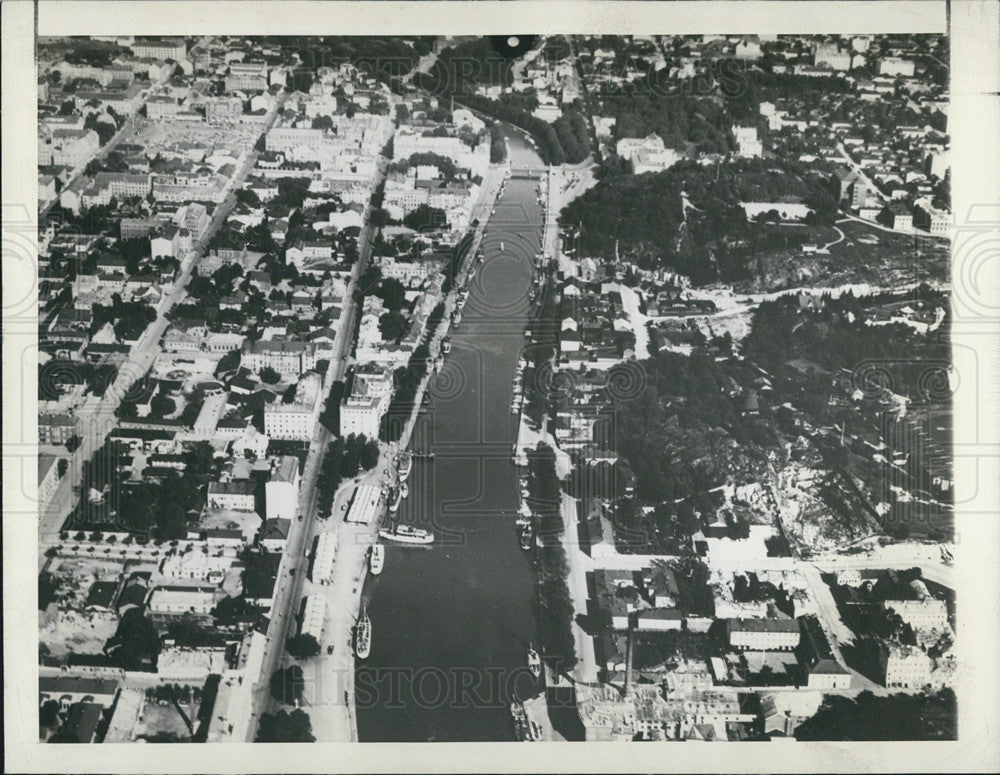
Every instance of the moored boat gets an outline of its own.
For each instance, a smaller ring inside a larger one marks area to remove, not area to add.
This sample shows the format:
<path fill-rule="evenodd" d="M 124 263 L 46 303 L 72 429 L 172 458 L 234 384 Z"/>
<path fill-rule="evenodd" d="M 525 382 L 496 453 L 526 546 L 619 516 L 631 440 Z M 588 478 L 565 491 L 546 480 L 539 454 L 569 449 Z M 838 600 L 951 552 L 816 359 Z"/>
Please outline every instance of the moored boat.
<path fill-rule="evenodd" d="M 372 575 L 379 575 L 384 567 L 385 555 L 385 547 L 381 545 L 377 544 L 372 547 L 369 559 L 369 565 Z"/>
<path fill-rule="evenodd" d="M 400 482 L 405 482 L 412 470 L 412 455 L 408 452 L 401 452 L 398 457 L 398 465 L 397 469 Z"/>
<path fill-rule="evenodd" d="M 357 657 L 361 659 L 367 658 L 370 653 L 372 633 L 372 629 L 371 622 L 367 615 L 364 605 L 356 627 L 355 636 L 355 652 Z"/>
<path fill-rule="evenodd" d="M 379 534 L 383 539 L 400 543 L 421 544 L 431 544 L 434 540 L 434 533 L 406 525 L 399 525 L 394 528 L 383 528 L 379 530 Z"/>
<path fill-rule="evenodd" d="M 533 529 L 530 522 L 522 526 L 520 537 L 520 545 L 523 550 L 527 551 L 531 549 L 533 534 Z"/>

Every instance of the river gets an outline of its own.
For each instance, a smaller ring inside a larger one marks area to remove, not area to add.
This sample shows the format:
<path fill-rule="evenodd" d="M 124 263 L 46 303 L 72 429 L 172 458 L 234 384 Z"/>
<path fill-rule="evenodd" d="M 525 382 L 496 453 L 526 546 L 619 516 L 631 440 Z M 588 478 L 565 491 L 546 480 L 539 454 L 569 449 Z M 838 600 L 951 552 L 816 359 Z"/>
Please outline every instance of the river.
<path fill-rule="evenodd" d="M 514 731 L 508 704 L 512 696 L 526 697 L 535 683 L 526 668 L 526 652 L 531 642 L 537 647 L 537 586 L 530 553 L 520 550 L 514 513 L 517 508 L 518 470 L 511 463 L 511 449 L 516 438 L 518 416 L 509 412 L 513 379 L 524 348 L 534 256 L 539 251 L 544 212 L 536 200 L 537 180 L 513 175 L 498 202 L 481 245 L 484 259 L 471 283 L 460 326 L 450 334 L 453 347 L 440 373 L 429 382 L 430 404 L 419 416 L 409 448 L 435 452 L 434 461 L 416 459 L 408 483 L 410 491 L 398 514 L 400 521 L 433 530 L 437 539 L 431 547 L 388 545 L 385 567 L 379 577 L 369 577 L 363 594 L 374 631 L 370 657 L 356 667 L 357 726 L 360 741 L 513 741 Z M 542 170 L 542 161 L 521 136 L 509 136 L 512 165 Z"/>

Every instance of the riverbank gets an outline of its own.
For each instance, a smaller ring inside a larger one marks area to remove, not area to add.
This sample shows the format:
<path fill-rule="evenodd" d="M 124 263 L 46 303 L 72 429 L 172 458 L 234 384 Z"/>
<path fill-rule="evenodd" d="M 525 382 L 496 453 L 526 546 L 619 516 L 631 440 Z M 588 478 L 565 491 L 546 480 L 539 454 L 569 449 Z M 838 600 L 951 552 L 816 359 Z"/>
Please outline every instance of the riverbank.
<path fill-rule="evenodd" d="M 417 388 L 412 408 L 399 438 L 395 443 L 380 445 L 380 460 L 376 468 L 354 481 L 342 485 L 335 496 L 331 518 L 319 532 L 333 532 L 337 535 L 332 578 L 327 585 L 312 585 L 313 591 L 321 591 L 326 600 L 326 617 L 320 658 L 312 660 L 316 702 L 306 708 L 310 715 L 315 737 L 322 742 L 357 742 L 358 738 L 355 680 L 354 628 L 360 613 L 368 571 L 368 555 L 378 540 L 378 528 L 385 515 L 385 504 L 369 524 L 361 525 L 343 521 L 357 487 L 365 485 L 385 486 L 393 482 L 392 460 L 397 450 L 405 450 L 409 445 L 433 371 L 429 368 Z M 491 165 L 484 181 L 479 199 L 472 211 L 472 219 L 478 222 L 464 263 L 452 287 L 443 299 L 444 315 L 427 343 L 431 355 L 439 354 L 441 340 L 449 334 L 451 317 L 460 292 L 464 289 L 490 213 L 494 206 L 510 164 Z M 376 639 L 380 636 L 376 630 L 372 637 Z M 325 653 L 332 646 L 332 654 Z"/>

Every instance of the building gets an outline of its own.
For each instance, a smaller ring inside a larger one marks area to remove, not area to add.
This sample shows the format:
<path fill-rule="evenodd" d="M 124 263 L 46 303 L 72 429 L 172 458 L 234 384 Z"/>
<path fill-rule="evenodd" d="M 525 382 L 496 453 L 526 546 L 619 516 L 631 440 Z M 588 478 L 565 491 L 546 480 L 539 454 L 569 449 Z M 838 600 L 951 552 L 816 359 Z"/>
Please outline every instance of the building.
<path fill-rule="evenodd" d="M 52 164 L 67 166 L 73 168 L 80 166 L 88 160 L 100 149 L 99 135 L 91 129 L 57 129 L 52 132 L 51 152 L 52 156 Z"/>
<path fill-rule="evenodd" d="M 147 117 L 152 120 L 156 120 L 173 117 L 177 114 L 179 107 L 177 100 L 173 97 L 166 95 L 155 95 L 148 98 L 146 102 L 146 109 Z"/>
<path fill-rule="evenodd" d="M 914 61 L 898 57 L 887 57 L 879 60 L 879 75 L 913 77 L 915 69 Z"/>
<path fill-rule="evenodd" d="M 291 528 L 291 520 L 283 518 L 268 518 L 264 524 L 259 543 L 267 550 L 273 552 L 279 552 L 283 551 L 287 543 Z"/>
<path fill-rule="evenodd" d="M 308 596 L 304 608 L 300 633 L 304 635 L 311 635 L 320 643 L 323 634 L 326 610 L 326 597 L 321 593 L 315 593 Z"/>
<path fill-rule="evenodd" d="M 312 571 L 312 580 L 317 583 L 325 584 L 333 577 L 333 565 L 336 551 L 337 537 L 337 532 L 324 532 L 318 536 Z"/>
<path fill-rule="evenodd" d="M 38 419 L 38 433 L 39 443 L 61 445 L 70 440 L 76 431 L 76 423 L 73 417 L 65 413 L 41 413 Z"/>
<path fill-rule="evenodd" d="M 177 257 L 179 251 L 180 241 L 180 228 L 173 224 L 165 224 L 155 235 L 150 238 L 150 243 L 151 257 L 155 258 L 163 256 L 170 257 Z"/>
<path fill-rule="evenodd" d="M 807 676 L 807 685 L 809 689 L 824 690 L 850 689 L 853 676 L 838 662 L 822 629 L 818 619 L 815 615 L 800 617 L 801 641 L 797 654 Z"/>
<path fill-rule="evenodd" d="M 58 458 L 54 455 L 42 453 L 38 455 L 38 501 L 40 509 L 46 507 L 57 489 L 60 477 L 58 471 Z"/>
<path fill-rule="evenodd" d="M 178 39 L 164 39 L 155 40 L 143 39 L 136 40 L 131 47 L 134 56 L 139 59 L 152 59 L 165 60 L 170 59 L 178 61 L 186 58 L 187 49 L 185 41 Z"/>
<path fill-rule="evenodd" d="M 295 440 L 308 441 L 312 438 L 322 405 L 322 377 L 314 372 L 302 376 L 297 386 L 294 400 L 288 404 L 276 402 L 267 405 L 264 410 L 264 433 L 272 439 Z"/>
<path fill-rule="evenodd" d="M 920 689 L 931 683 L 932 662 L 929 656 L 915 646 L 904 646 L 892 643 L 882 645 L 880 652 L 881 661 L 884 672 L 884 685 L 891 689 Z"/>
<path fill-rule="evenodd" d="M 868 196 L 868 188 L 865 180 L 859 177 L 852 182 L 851 187 L 851 207 L 857 209 L 865 206 Z"/>
<path fill-rule="evenodd" d="M 886 610 L 891 609 L 915 630 L 936 630 L 940 632 L 946 631 L 949 626 L 947 608 L 945 601 L 930 597 L 918 600 L 884 600 L 882 604 Z"/>
<path fill-rule="evenodd" d="M 243 347 L 241 365 L 258 373 L 265 368 L 270 368 L 284 376 L 298 376 L 316 366 L 316 348 L 314 344 L 297 341 L 273 340 L 262 340 L 255 342 L 246 342 Z"/>
<path fill-rule="evenodd" d="M 637 615 L 636 629 L 642 631 L 654 631 L 681 630 L 684 618 L 680 610 L 669 608 L 655 608 L 641 611 Z"/>
<path fill-rule="evenodd" d="M 298 503 L 299 477 L 299 463 L 297 457 L 287 455 L 273 460 L 270 467 L 270 477 L 265 486 L 266 519 L 270 520 L 275 519 L 292 519 L 296 515 Z"/>
<path fill-rule="evenodd" d="M 230 509 L 240 511 L 254 511 L 254 490 L 252 481 L 248 479 L 235 479 L 223 482 L 219 481 L 209 483 L 207 501 L 210 508 L 223 509 Z"/>
<path fill-rule="evenodd" d="M 911 232 L 913 229 L 913 216 L 911 211 L 903 204 L 899 202 L 893 202 L 888 207 L 888 211 L 889 224 L 891 228 L 898 231 Z"/>
<path fill-rule="evenodd" d="M 747 127 L 734 125 L 732 130 L 738 145 L 738 155 L 747 158 L 753 158 L 762 156 L 763 149 L 762 143 L 758 139 L 756 127 L 752 126 Z"/>
<path fill-rule="evenodd" d="M 268 87 L 268 68 L 265 62 L 231 62 L 225 81 L 225 88 L 226 92 L 239 91 L 266 91 Z"/>
<path fill-rule="evenodd" d="M 393 383 L 391 371 L 374 366 L 360 367 L 355 375 L 352 391 L 340 408 L 340 433 L 343 438 L 352 434 L 365 436 L 370 439 L 378 438 L 381 419 L 389 405 Z"/>
<path fill-rule="evenodd" d="M 243 114 L 243 101 L 237 96 L 222 96 L 208 101 L 205 106 L 207 123 L 215 125 L 226 124 L 235 124 L 239 122 Z"/>
<path fill-rule="evenodd" d="M 92 703 L 105 708 L 111 707 L 118 692 L 118 681 L 113 679 L 61 675 L 59 676 L 39 676 L 40 705 L 49 700 L 57 701 L 64 710 L 77 703 Z"/>
<path fill-rule="evenodd" d="M 379 486 L 366 484 L 358 486 L 346 518 L 346 521 L 361 524 L 370 524 L 378 514 L 382 503 L 382 494 Z"/>
<path fill-rule="evenodd" d="M 215 596 L 212 591 L 195 587 L 191 588 L 177 587 L 159 587 L 154 589 L 149 599 L 147 610 L 148 615 L 155 621 L 161 621 L 187 617 L 206 618 L 210 616 L 215 604 Z"/>
<path fill-rule="evenodd" d="M 825 67 L 835 71 L 845 71 L 850 70 L 852 58 L 849 50 L 842 51 L 836 43 L 826 44 L 817 44 L 814 54 L 814 64 L 818 67 Z"/>
<path fill-rule="evenodd" d="M 761 619 L 741 619 L 729 619 L 727 626 L 731 646 L 736 649 L 765 651 L 778 650 L 791 650 L 796 648 L 800 641 L 800 630 L 798 622 L 794 619 L 765 618 Z"/>

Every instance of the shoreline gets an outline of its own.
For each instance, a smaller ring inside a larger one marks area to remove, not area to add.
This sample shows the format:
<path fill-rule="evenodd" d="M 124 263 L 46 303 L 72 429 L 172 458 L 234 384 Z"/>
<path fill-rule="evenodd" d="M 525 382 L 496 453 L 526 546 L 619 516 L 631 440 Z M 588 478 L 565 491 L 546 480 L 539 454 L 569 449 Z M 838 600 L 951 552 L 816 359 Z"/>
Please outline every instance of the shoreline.
<path fill-rule="evenodd" d="M 380 483 L 395 476 L 389 473 L 389 456 L 407 449 L 419 414 L 422 409 L 427 387 L 435 371 L 428 369 L 418 387 L 410 414 L 397 442 L 381 444 L 379 465 L 356 481 L 341 486 L 335 497 L 329 529 L 317 532 L 336 532 L 338 537 L 334 563 L 334 578 L 327 587 L 327 619 L 331 624 L 323 638 L 324 646 L 332 641 L 334 651 L 331 657 L 334 676 L 344 676 L 333 703 L 322 707 L 340 708 L 332 712 L 332 718 L 323 719 L 317 708 L 309 708 L 318 742 L 358 742 L 358 735 L 354 680 L 356 664 L 352 638 L 354 625 L 358 617 L 368 575 L 367 559 L 370 549 L 378 542 L 378 530 L 385 517 L 386 509 L 384 503 L 369 525 L 358 525 L 344 521 L 350 498 L 360 484 Z M 427 345 L 431 355 L 440 353 L 441 340 L 448 335 L 457 298 L 468 282 L 468 275 L 488 221 L 488 215 L 494 207 L 510 160 L 491 166 L 480 199 L 470 212 L 470 220 L 478 219 L 475 236 L 457 280 L 444 298 L 444 315 Z M 333 736 L 317 734 L 333 726 Z M 322 729 L 316 718 L 323 720 Z"/>

